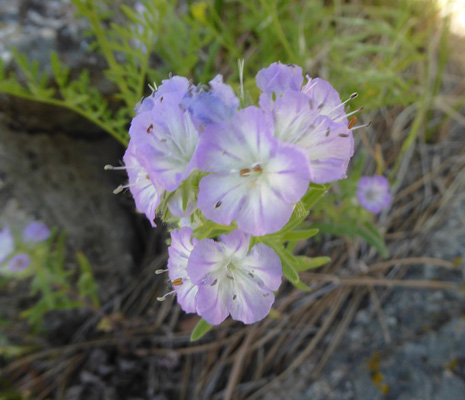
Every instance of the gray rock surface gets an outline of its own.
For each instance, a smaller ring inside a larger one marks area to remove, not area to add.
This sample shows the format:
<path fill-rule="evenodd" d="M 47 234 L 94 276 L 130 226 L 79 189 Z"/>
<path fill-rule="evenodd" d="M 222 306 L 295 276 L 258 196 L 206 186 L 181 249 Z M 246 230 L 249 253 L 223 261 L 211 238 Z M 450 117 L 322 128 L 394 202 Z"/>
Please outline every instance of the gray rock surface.
<path fill-rule="evenodd" d="M 101 137 L 91 141 L 73 138 L 63 134 L 32 134 L 22 131 L 8 129 L 4 119 L 0 119 L 0 226 L 9 225 L 23 226 L 27 220 L 41 220 L 51 227 L 55 226 L 68 233 L 68 245 L 71 254 L 82 250 L 91 262 L 97 281 L 105 275 L 105 282 L 100 282 L 102 300 L 107 301 L 121 286 L 121 281 L 131 273 L 134 263 L 131 253 L 135 238 L 133 222 L 130 217 L 133 212 L 132 200 L 124 195 L 115 196 L 111 191 L 127 179 L 125 175 L 103 170 L 105 163 L 117 163 L 122 156 L 122 148 L 110 137 Z"/>

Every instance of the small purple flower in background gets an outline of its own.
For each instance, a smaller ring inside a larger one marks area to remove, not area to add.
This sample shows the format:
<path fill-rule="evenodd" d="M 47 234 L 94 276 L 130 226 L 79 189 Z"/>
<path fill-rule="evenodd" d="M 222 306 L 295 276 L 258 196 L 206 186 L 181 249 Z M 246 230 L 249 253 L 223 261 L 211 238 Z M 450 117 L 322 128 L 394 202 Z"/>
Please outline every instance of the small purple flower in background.
<path fill-rule="evenodd" d="M 50 237 L 50 230 L 44 223 L 38 222 L 33 222 L 27 226 L 23 231 L 23 240 L 28 243 L 35 243 L 39 242 L 44 241 Z"/>
<path fill-rule="evenodd" d="M 8 271 L 11 272 L 19 272 L 24 270 L 30 266 L 31 260 L 28 254 L 22 253 L 20 253 L 10 259 L 8 263 Z"/>
<path fill-rule="evenodd" d="M 198 207 L 206 217 L 218 223 L 228 225 L 235 219 L 240 230 L 259 236 L 278 231 L 289 221 L 295 205 L 308 189 L 310 174 L 307 158 L 303 150 L 296 146 L 280 142 L 272 136 L 263 112 L 255 107 L 249 107 L 236 113 L 232 121 L 209 125 L 201 136 L 196 155 L 199 170 L 213 173 L 201 179 L 199 186 Z"/>
<path fill-rule="evenodd" d="M 221 236 L 221 242 L 217 242 L 211 239 L 204 239 L 197 243 L 191 252 L 187 267 L 187 272 L 193 284 L 198 285 L 198 292 L 196 296 L 197 311 L 209 324 L 217 325 L 226 319 L 229 313 L 233 319 L 249 324 L 256 322 L 267 316 L 274 301 L 273 291 L 277 290 L 281 284 L 282 268 L 280 259 L 272 249 L 265 245 L 260 243 L 256 245 L 249 251 L 250 236 L 237 230 L 229 234 Z"/>
<path fill-rule="evenodd" d="M 388 207 L 391 202 L 390 186 L 388 180 L 383 176 L 377 175 L 372 177 L 364 176 L 358 181 L 357 188 L 357 196 L 361 206 L 372 213 L 376 214 L 380 213 L 382 209 Z"/>
<path fill-rule="evenodd" d="M 5 227 L 4 229 L 0 231 L 0 263 L 2 263 L 10 254 L 14 249 L 14 240 L 11 234 L 10 228 L 9 227 Z"/>
<path fill-rule="evenodd" d="M 195 297 L 197 293 L 197 286 L 192 283 L 187 273 L 186 269 L 188 264 L 188 260 L 194 247 L 198 242 L 197 238 L 192 239 L 192 229 L 188 227 L 184 227 L 179 230 L 171 232 L 171 245 L 168 249 L 169 256 L 168 265 L 168 270 L 169 276 L 177 296 L 177 300 L 183 310 L 188 313 L 197 313 Z"/>

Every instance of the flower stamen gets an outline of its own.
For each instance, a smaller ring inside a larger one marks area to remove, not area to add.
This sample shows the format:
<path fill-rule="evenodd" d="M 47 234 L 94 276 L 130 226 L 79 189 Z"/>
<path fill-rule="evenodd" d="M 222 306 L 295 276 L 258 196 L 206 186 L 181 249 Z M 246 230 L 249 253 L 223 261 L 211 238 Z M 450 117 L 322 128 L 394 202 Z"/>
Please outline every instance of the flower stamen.
<path fill-rule="evenodd" d="M 178 278 L 174 280 L 173 279 L 172 284 L 174 286 L 181 286 L 183 284 L 183 280 L 182 278 Z"/>
<path fill-rule="evenodd" d="M 354 116 L 350 119 L 348 126 L 349 131 L 351 129 L 352 129 L 357 120 L 357 118 L 358 117 Z"/>
<path fill-rule="evenodd" d="M 161 302 L 166 300 L 167 297 L 176 293 L 176 291 L 174 290 L 172 291 L 171 291 L 160 297 L 157 297 L 157 300 Z"/>

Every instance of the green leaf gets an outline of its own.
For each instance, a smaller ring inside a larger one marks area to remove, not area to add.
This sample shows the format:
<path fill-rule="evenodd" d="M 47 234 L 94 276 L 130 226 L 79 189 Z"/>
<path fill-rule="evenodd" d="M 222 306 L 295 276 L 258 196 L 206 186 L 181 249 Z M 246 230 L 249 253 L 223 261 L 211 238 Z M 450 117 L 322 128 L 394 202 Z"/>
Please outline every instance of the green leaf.
<path fill-rule="evenodd" d="M 304 256 L 298 256 L 295 258 L 299 261 L 296 265 L 296 270 L 299 272 L 307 271 L 307 270 L 316 268 L 321 266 L 331 261 L 330 257 L 323 256 L 317 257 L 312 258 Z"/>
<path fill-rule="evenodd" d="M 191 342 L 196 341 L 202 337 L 209 331 L 213 328 L 213 325 L 207 323 L 204 319 L 200 319 L 200 320 L 195 327 L 192 333 L 190 338 Z"/>
<path fill-rule="evenodd" d="M 296 282 L 291 282 L 295 287 L 301 290 L 306 291 L 311 291 L 311 290 L 307 285 L 300 281 Z"/>
<path fill-rule="evenodd" d="M 283 238 L 284 241 L 289 241 L 304 240 L 312 237 L 316 235 L 319 231 L 318 229 L 307 229 L 305 230 L 295 230 L 284 233 Z"/>
<path fill-rule="evenodd" d="M 86 298 L 88 295 L 91 299 L 94 307 L 99 308 L 100 306 L 100 302 L 97 294 L 98 286 L 94 279 L 92 271 L 91 266 L 88 260 L 82 252 L 77 252 L 76 256 L 80 267 L 81 271 L 77 284 L 78 290 L 81 297 Z"/>
<path fill-rule="evenodd" d="M 306 193 L 302 198 L 296 205 L 293 213 L 288 223 L 282 228 L 280 232 L 286 232 L 291 230 L 303 222 L 309 213 L 311 207 L 326 193 L 331 184 L 321 185 L 311 183 Z"/>
<path fill-rule="evenodd" d="M 285 277 L 294 284 L 300 281 L 299 276 L 295 267 L 297 261 L 293 255 L 288 251 L 280 244 L 273 240 L 265 239 L 263 243 L 272 248 L 280 258 L 282 265 L 282 270 Z"/>
<path fill-rule="evenodd" d="M 289 281 L 295 285 L 296 284 L 300 281 L 299 275 L 298 274 L 296 270 L 290 261 L 286 259 L 281 259 L 282 263 L 282 266 L 283 274 Z"/>
<path fill-rule="evenodd" d="M 357 232 L 357 234 L 367 241 L 366 242 L 375 247 L 382 257 L 389 257 L 389 252 L 386 246 L 384 239 L 382 235 L 373 223 L 369 222 L 364 222 Z"/>
<path fill-rule="evenodd" d="M 318 184 L 311 183 L 307 192 L 303 197 L 301 200 L 307 210 L 308 210 L 327 192 L 331 185 L 331 184 L 320 185 Z"/>
<path fill-rule="evenodd" d="M 200 240 L 206 238 L 210 238 L 219 236 L 223 234 L 231 232 L 235 228 L 232 226 L 228 226 L 217 224 L 209 220 L 205 220 L 203 224 L 194 231 L 194 236 Z"/>
<path fill-rule="evenodd" d="M 389 253 L 382 236 L 375 226 L 371 223 L 365 222 L 361 225 L 348 222 L 349 223 L 321 223 L 313 224 L 322 232 L 334 235 L 345 235 L 351 237 L 359 236 L 365 240 L 369 244 L 373 246 L 379 252 L 382 257 L 387 257 Z"/>
<path fill-rule="evenodd" d="M 7 359 L 11 359 L 15 358 L 20 357 L 36 349 L 34 348 L 36 347 L 29 346 L 25 346 L 11 345 L 9 344 L 5 346 L 0 346 L 0 356 L 4 357 Z"/>

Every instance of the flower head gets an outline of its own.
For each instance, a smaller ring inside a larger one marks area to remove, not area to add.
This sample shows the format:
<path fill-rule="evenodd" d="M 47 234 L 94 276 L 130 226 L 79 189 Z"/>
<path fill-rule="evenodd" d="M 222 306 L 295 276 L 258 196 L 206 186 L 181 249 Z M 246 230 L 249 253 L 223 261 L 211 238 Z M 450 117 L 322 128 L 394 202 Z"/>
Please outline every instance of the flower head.
<path fill-rule="evenodd" d="M 27 226 L 23 231 L 23 241 L 30 243 L 34 243 L 44 241 L 49 238 L 50 234 L 50 230 L 44 223 L 38 222 L 33 222 Z"/>
<path fill-rule="evenodd" d="M 197 286 L 192 283 L 188 275 L 186 270 L 191 252 L 198 241 L 196 238 L 192 239 L 192 229 L 188 227 L 184 227 L 179 230 L 171 232 L 171 245 L 168 249 L 169 256 L 168 265 L 168 273 L 177 295 L 177 300 L 183 310 L 188 313 L 193 313 L 197 312 L 196 307 L 195 297 L 197 293 Z"/>
<path fill-rule="evenodd" d="M 9 227 L 5 227 L 4 229 L 0 231 L 0 263 L 2 263 L 10 254 L 14 249 L 14 240 Z"/>
<path fill-rule="evenodd" d="M 299 147 L 283 143 L 272 136 L 263 112 L 255 107 L 249 107 L 236 113 L 230 122 L 224 122 L 208 126 L 201 136 L 196 155 L 199 169 L 211 173 L 199 182 L 198 207 L 206 217 L 218 223 L 228 225 L 235 219 L 240 230 L 257 235 L 261 235 L 278 231 L 288 222 L 295 205 L 306 192 L 310 179 L 310 173 L 306 155 Z"/>
<path fill-rule="evenodd" d="M 197 312 L 210 324 L 218 325 L 230 314 L 233 319 L 249 324 L 256 322 L 264 318 L 269 312 L 274 301 L 273 291 L 277 290 L 281 284 L 282 268 L 280 259 L 272 249 L 261 243 L 256 245 L 249 251 L 250 236 L 241 231 L 237 230 L 227 235 L 222 235 L 220 243 L 210 239 L 204 239 L 197 243 L 190 254 L 187 268 L 187 272 L 193 284 L 199 288 L 196 297 Z"/>
<path fill-rule="evenodd" d="M 8 263 L 8 271 L 11 272 L 17 272 L 22 271 L 29 267 L 31 260 L 28 254 L 22 253 L 20 253 L 10 259 Z"/>
<path fill-rule="evenodd" d="M 361 206 L 372 213 L 376 214 L 380 213 L 382 209 L 388 207 L 391 202 L 391 198 L 389 182 L 384 176 L 377 175 L 372 177 L 364 176 L 358 181 L 357 188 L 357 196 Z"/>

